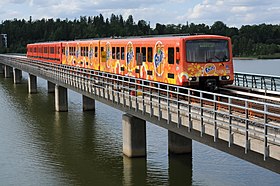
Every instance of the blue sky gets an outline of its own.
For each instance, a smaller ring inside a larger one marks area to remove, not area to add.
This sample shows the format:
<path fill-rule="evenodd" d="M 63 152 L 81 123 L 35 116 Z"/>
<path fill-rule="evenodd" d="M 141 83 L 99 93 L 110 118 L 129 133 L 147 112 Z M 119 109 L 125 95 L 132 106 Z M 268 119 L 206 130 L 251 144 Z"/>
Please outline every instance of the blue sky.
<path fill-rule="evenodd" d="M 167 24 L 186 24 L 186 22 L 198 24 L 203 23 L 210 26 L 216 21 L 223 21 L 227 26 L 239 27 L 243 25 L 262 24 L 262 23 L 273 24 L 280 24 L 280 0 L 46 0 L 0 0 L 0 21 L 9 19 L 10 20 L 15 18 L 28 20 L 31 15 L 33 20 L 45 18 L 52 18 L 71 19 L 78 18 L 81 16 L 93 16 L 101 14 L 106 18 L 113 14 L 117 15 L 121 14 L 126 19 L 128 15 L 132 15 L 136 23 L 142 19 L 150 23 L 153 28 L 156 23 Z"/>

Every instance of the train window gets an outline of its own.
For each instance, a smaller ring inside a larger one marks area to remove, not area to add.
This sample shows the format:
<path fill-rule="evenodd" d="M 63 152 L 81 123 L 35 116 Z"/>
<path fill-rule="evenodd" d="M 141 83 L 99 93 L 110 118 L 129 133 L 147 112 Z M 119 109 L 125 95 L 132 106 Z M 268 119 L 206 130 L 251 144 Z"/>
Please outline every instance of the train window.
<path fill-rule="evenodd" d="M 112 59 L 116 59 L 116 47 L 112 47 Z"/>
<path fill-rule="evenodd" d="M 44 53 L 48 53 L 48 48 L 46 47 L 44 47 Z"/>
<path fill-rule="evenodd" d="M 54 54 L 54 47 L 50 47 L 50 54 Z"/>
<path fill-rule="evenodd" d="M 116 47 L 116 57 L 119 61 L 120 57 L 120 47 Z"/>
<path fill-rule="evenodd" d="M 139 52 L 140 54 L 140 47 L 136 47 L 136 56 Z"/>
<path fill-rule="evenodd" d="M 85 47 L 85 56 L 88 56 L 89 47 Z"/>
<path fill-rule="evenodd" d="M 136 58 L 137 65 L 142 65 L 143 61 L 143 54 L 141 53 L 137 53 Z"/>
<path fill-rule="evenodd" d="M 65 55 L 65 47 L 63 47 L 62 50 L 62 54 Z"/>
<path fill-rule="evenodd" d="M 168 63 L 170 64 L 174 64 L 174 48 L 173 47 L 169 47 L 168 50 Z"/>
<path fill-rule="evenodd" d="M 148 62 L 152 62 L 153 60 L 153 52 L 152 47 L 148 47 Z"/>
<path fill-rule="evenodd" d="M 143 56 L 141 52 L 140 51 L 140 47 L 136 47 L 136 61 L 137 65 L 142 65 L 143 60 Z"/>
<path fill-rule="evenodd" d="M 34 48 L 34 52 L 37 52 L 36 48 Z"/>
<path fill-rule="evenodd" d="M 124 60 L 125 58 L 125 52 L 124 47 L 121 47 L 121 60 Z"/>
<path fill-rule="evenodd" d="M 98 47 L 96 45 L 95 50 L 95 57 L 98 57 Z"/>
<path fill-rule="evenodd" d="M 84 47 L 82 47 L 80 48 L 81 54 L 80 52 L 81 56 L 84 56 Z"/>
<path fill-rule="evenodd" d="M 104 47 L 101 47 L 101 60 L 102 62 L 106 62 L 106 50 L 105 52 Z"/>
<path fill-rule="evenodd" d="M 179 64 L 180 62 L 180 52 L 179 47 L 176 47 L 176 64 Z"/>
<path fill-rule="evenodd" d="M 60 54 L 60 47 L 57 47 L 57 54 Z"/>
<path fill-rule="evenodd" d="M 229 47 L 228 42 L 227 40 L 213 39 L 203 39 L 199 40 L 194 40 L 186 41 L 186 55 L 187 59 L 185 59 L 189 62 L 203 62 L 207 63 L 212 62 L 224 62 L 229 61 Z"/>
<path fill-rule="evenodd" d="M 143 56 L 143 62 L 146 62 L 146 47 L 142 47 L 141 49 Z"/>
<path fill-rule="evenodd" d="M 81 56 L 86 56 L 86 47 L 81 47 Z"/>
<path fill-rule="evenodd" d="M 30 52 L 32 52 L 32 48 L 30 48 Z"/>

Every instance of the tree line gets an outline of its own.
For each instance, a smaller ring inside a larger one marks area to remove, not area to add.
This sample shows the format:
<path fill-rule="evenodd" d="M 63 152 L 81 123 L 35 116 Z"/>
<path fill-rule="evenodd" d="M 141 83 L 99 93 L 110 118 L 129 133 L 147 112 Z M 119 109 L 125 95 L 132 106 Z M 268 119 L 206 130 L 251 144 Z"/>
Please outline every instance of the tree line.
<path fill-rule="evenodd" d="M 205 24 L 195 24 L 186 22 L 186 24 L 164 24 L 156 23 L 155 28 L 151 28 L 150 23 L 144 20 L 140 20 L 136 23 L 130 14 L 126 20 L 120 15 L 112 14 L 110 18 L 104 18 L 102 14 L 95 16 L 82 16 L 73 20 L 50 19 L 32 20 L 32 17 L 28 20 L 23 19 L 19 20 L 18 19 L 2 21 L 0 25 L 0 33 L 4 33 L 8 35 L 8 48 L 0 47 L 0 53 L 9 52 L 22 53 L 26 53 L 26 44 L 29 43 L 50 41 L 69 40 L 93 38 L 135 36 L 151 35 L 174 34 L 198 34 L 196 33 L 223 35 L 231 37 L 233 46 L 233 52 L 234 56 L 252 56 L 256 57 L 263 56 L 276 56 L 280 57 L 280 25 L 263 24 L 257 25 L 245 25 L 240 27 L 242 28 L 229 27 L 224 23 L 220 21 L 216 21 L 211 27 Z"/>

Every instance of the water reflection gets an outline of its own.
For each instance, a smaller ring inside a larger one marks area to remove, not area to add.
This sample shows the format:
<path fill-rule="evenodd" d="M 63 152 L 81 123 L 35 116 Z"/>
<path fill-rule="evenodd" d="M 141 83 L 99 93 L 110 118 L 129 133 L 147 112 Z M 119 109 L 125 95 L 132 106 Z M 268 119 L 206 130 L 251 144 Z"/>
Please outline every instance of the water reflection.
<path fill-rule="evenodd" d="M 192 163 L 192 153 L 191 153 L 187 155 L 169 155 L 169 185 L 192 185 L 192 168 L 193 170 Z"/>
<path fill-rule="evenodd" d="M 129 186 L 136 185 L 147 185 L 147 163 L 146 158 L 129 158 L 125 156 L 123 156 L 123 185 Z"/>

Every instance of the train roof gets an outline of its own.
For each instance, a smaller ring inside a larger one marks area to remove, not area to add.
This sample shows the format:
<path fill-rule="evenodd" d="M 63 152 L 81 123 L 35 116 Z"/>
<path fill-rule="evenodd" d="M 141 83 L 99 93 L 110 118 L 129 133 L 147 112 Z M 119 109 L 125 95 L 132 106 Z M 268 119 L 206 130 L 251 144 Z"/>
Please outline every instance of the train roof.
<path fill-rule="evenodd" d="M 121 40 L 125 41 L 129 40 L 133 41 L 134 40 L 149 40 L 147 39 L 156 40 L 173 40 L 187 38 L 193 38 L 202 39 L 206 37 L 209 38 L 229 38 L 226 36 L 217 35 L 199 34 L 168 34 L 164 35 L 154 35 L 136 36 L 120 37 L 116 37 L 98 38 L 78 39 L 74 40 L 54 41 L 44 42 L 32 43 L 30 44 L 48 44 L 67 43 L 82 42 L 105 41 L 109 40 L 111 41 L 115 40 L 116 41 Z"/>

